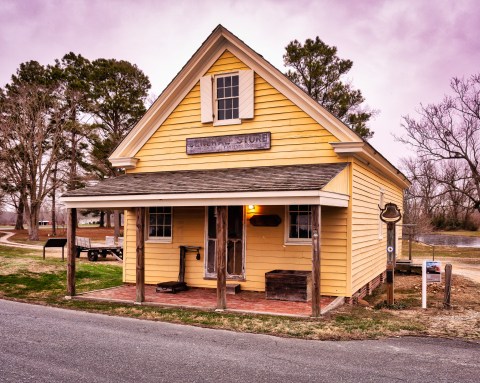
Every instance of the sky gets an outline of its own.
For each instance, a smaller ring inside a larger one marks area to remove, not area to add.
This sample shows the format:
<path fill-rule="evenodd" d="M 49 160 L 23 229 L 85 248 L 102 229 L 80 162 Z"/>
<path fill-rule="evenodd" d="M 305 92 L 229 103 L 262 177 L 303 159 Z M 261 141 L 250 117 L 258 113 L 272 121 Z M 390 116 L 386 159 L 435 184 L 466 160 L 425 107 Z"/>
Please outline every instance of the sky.
<path fill-rule="evenodd" d="M 377 111 L 375 118 L 368 124 L 375 134 L 370 143 L 397 167 L 402 157 L 408 156 L 408 149 L 394 139 L 394 135 L 402 135 L 402 115 L 416 116 L 420 104 L 438 103 L 450 92 L 449 84 L 452 77 L 467 77 L 480 71 L 480 1 L 474 0 L 220 0 L 0 0 L 0 88 L 6 84 L 22 62 L 36 60 L 45 65 L 71 51 L 93 60 L 101 57 L 127 60 L 135 64 L 151 79 L 153 95 L 158 96 L 218 24 L 223 25 L 284 73 L 283 56 L 286 44 L 295 39 L 303 42 L 308 38 L 320 37 L 326 44 L 337 46 L 339 58 L 352 60 L 354 64 L 346 79 L 363 92 L 368 107 Z"/>

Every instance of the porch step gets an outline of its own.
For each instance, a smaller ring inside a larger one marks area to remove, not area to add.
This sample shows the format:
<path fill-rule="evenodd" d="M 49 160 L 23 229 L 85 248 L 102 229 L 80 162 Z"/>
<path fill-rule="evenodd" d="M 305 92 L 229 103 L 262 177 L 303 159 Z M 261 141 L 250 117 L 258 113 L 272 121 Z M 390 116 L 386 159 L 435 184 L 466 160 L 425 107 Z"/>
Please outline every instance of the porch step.
<path fill-rule="evenodd" d="M 227 284 L 226 287 L 226 293 L 228 294 L 235 295 L 240 293 L 241 289 L 241 285 L 239 284 Z"/>

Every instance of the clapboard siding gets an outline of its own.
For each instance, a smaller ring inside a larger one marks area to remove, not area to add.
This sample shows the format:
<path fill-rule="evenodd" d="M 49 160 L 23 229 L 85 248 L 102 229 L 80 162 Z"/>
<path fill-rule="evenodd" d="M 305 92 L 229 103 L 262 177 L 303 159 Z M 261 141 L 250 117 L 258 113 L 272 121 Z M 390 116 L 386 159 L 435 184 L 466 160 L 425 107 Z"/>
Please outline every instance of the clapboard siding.
<path fill-rule="evenodd" d="M 402 209 L 403 203 L 403 191 L 397 186 L 382 177 L 364 164 L 354 160 L 352 167 L 352 199 L 351 203 L 352 221 L 352 235 L 351 239 L 352 255 L 351 261 L 352 275 L 352 284 L 351 293 L 353 293 L 386 269 L 386 224 L 383 224 L 383 238 L 379 238 L 379 215 L 380 191 L 384 189 L 384 202 L 394 202 Z M 397 225 L 397 238 L 401 236 L 401 226 Z M 397 247 L 397 253 L 401 253 L 401 248 Z M 401 242 L 397 240 L 397 246 L 401 246 Z"/>
<path fill-rule="evenodd" d="M 204 280 L 204 235 L 205 209 L 201 207 L 175 207 L 173 214 L 173 234 L 172 243 L 146 243 L 145 274 L 146 283 L 150 284 L 177 279 L 179 262 L 179 245 L 201 246 L 201 261 L 196 261 L 194 253 L 188 253 L 186 264 L 186 281 L 191 286 L 216 288 L 216 280 Z M 285 227 L 285 206 L 258 206 L 255 214 L 278 214 L 282 219 L 282 223 L 277 227 L 253 227 L 248 220 L 252 214 L 246 216 L 246 266 L 245 281 L 241 283 L 243 290 L 265 291 L 265 272 L 278 269 L 312 270 L 312 254 L 310 245 L 285 245 L 284 239 Z M 348 263 L 346 254 L 347 238 L 347 209 L 322 207 L 321 294 L 339 296 L 347 295 L 346 280 Z M 135 283 L 135 211 L 127 211 L 125 215 L 125 233 L 124 282 Z"/>
<path fill-rule="evenodd" d="M 304 112 L 259 76 L 255 74 L 254 118 L 250 120 L 243 120 L 241 125 L 215 126 L 211 123 L 201 124 L 200 119 L 200 89 L 199 81 L 135 156 L 139 161 L 136 168 L 128 172 L 144 172 L 223 168 L 253 166 L 320 163 L 335 162 L 340 161 L 328 143 L 339 141 Z M 271 149 L 264 151 L 238 152 L 215 154 L 187 155 L 185 149 L 186 138 L 261 132 L 270 131 L 272 135 Z M 227 50 L 206 73 L 211 74 L 250 69 Z"/>

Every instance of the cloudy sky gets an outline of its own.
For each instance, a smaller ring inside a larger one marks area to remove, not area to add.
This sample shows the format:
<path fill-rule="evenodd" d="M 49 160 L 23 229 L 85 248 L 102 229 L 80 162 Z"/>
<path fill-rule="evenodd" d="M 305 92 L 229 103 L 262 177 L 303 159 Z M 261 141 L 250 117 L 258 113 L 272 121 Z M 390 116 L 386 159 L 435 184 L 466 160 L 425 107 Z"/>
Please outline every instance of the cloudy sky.
<path fill-rule="evenodd" d="M 480 2 L 475 0 L 264 0 L 5 0 L 0 0 L 0 86 L 4 87 L 21 62 L 35 60 L 47 65 L 71 50 L 93 60 L 100 57 L 124 59 L 136 64 L 150 77 L 153 94 L 159 94 L 217 25 L 221 23 L 278 68 L 284 71 L 282 57 L 286 45 L 295 38 L 301 41 L 318 36 L 328 44 L 337 46 L 339 57 L 353 60 L 354 65 L 348 76 L 352 83 L 363 92 L 369 107 L 378 110 L 378 115 L 370 125 L 376 134 L 370 143 L 396 165 L 407 150 L 394 141 L 392 133 L 400 134 L 402 116 L 415 113 L 420 103 L 438 102 L 449 89 L 449 81 L 454 76 L 466 76 L 480 72 Z"/>

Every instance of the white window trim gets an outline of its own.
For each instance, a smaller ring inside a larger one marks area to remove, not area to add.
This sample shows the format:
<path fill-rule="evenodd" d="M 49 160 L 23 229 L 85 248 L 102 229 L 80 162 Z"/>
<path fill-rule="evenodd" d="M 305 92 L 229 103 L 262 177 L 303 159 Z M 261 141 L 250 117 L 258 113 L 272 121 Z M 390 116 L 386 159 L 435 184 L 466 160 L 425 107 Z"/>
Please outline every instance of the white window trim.
<path fill-rule="evenodd" d="M 255 77 L 254 70 L 242 70 L 206 75 L 200 78 L 200 112 L 202 124 L 213 124 L 213 126 L 235 125 L 240 124 L 245 120 L 249 120 L 254 118 L 254 113 L 255 107 L 254 103 L 255 95 Z M 218 106 L 216 96 L 216 78 L 223 76 L 230 76 L 233 75 L 239 75 L 239 115 L 238 119 L 224 120 L 217 120 L 217 115 L 216 110 Z"/>
<path fill-rule="evenodd" d="M 213 75 L 212 91 L 213 93 L 212 97 L 213 101 L 213 126 L 220 126 L 241 124 L 242 120 L 239 118 L 234 119 L 230 119 L 218 120 L 218 110 L 217 87 L 217 79 L 222 78 L 233 76 L 238 76 L 238 80 L 240 83 L 240 75 L 238 71 L 231 72 L 221 73 Z M 238 84 L 239 90 L 238 100 L 240 105 L 240 84 Z M 239 115 L 240 113 L 240 107 L 239 109 Z"/>
<path fill-rule="evenodd" d="M 378 238 L 379 240 L 383 240 L 384 236 L 384 223 L 380 218 L 380 213 L 379 211 L 378 222 Z M 379 190 L 379 206 L 382 210 L 383 209 L 385 204 L 384 201 L 385 193 L 385 189 L 381 188 Z"/>
<path fill-rule="evenodd" d="M 312 239 L 310 238 L 290 238 L 289 236 L 290 220 L 290 205 L 286 205 L 285 208 L 284 230 L 284 245 L 301 245 L 303 246 L 312 244 Z"/>
<path fill-rule="evenodd" d="M 150 225 L 149 216 L 149 210 L 147 207 L 146 221 L 147 221 L 145 226 L 146 230 L 146 235 L 145 233 L 146 238 L 145 242 L 148 243 L 172 243 L 173 239 L 174 216 L 174 208 L 170 206 L 171 212 L 171 236 L 169 237 L 150 237 L 149 234 Z"/>

